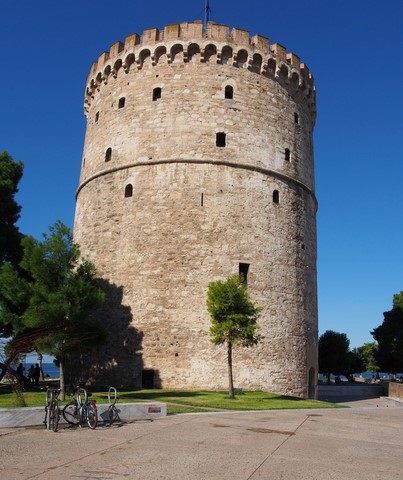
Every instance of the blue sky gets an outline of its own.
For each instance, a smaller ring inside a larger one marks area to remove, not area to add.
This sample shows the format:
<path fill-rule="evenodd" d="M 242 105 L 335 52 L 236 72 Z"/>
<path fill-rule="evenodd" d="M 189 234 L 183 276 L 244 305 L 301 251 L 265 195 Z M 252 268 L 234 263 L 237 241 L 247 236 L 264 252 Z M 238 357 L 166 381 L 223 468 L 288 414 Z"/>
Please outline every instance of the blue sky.
<path fill-rule="evenodd" d="M 271 43 L 280 43 L 301 57 L 316 78 L 318 115 L 315 134 L 316 190 L 319 203 L 318 218 L 318 267 L 319 331 L 333 330 L 346 333 L 353 348 L 373 339 L 369 331 L 383 322 L 383 312 L 391 308 L 393 294 L 403 290 L 403 188 L 403 91 L 402 87 L 403 71 L 403 0 L 290 0 L 286 2 L 249 0 L 248 2 L 211 0 L 211 20 L 269 37 Z M 83 99 L 86 78 L 92 62 L 115 42 L 135 32 L 141 34 L 144 29 L 204 18 L 204 0 L 190 2 L 182 0 L 143 2 L 132 0 L 85 2 L 74 0 L 62 3 L 51 0 L 1 0 L 0 5 L 0 43 L 2 47 L 0 148 L 26 164 L 17 199 L 22 207 L 20 230 L 39 238 L 57 218 L 72 227 L 85 127 Z"/>

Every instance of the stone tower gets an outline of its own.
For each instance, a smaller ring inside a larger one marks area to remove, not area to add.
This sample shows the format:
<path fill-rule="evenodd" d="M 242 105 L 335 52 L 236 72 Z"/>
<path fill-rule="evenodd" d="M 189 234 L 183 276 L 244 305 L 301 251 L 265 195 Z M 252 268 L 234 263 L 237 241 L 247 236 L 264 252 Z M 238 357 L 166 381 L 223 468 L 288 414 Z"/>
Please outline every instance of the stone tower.
<path fill-rule="evenodd" d="M 204 28 L 201 20 L 145 30 L 142 36 L 133 33 L 123 43 L 117 42 L 92 65 L 87 81 L 84 107 L 87 125 L 75 217 L 74 237 L 84 255 L 94 262 L 108 289 L 108 301 L 101 314 L 110 334 L 107 342 L 88 363 L 88 376 L 97 382 L 139 387 L 226 389 L 227 385 L 226 350 L 210 343 L 210 320 L 206 307 L 208 283 L 243 272 L 252 300 L 265 308 L 260 319 L 263 342 L 254 348 L 234 350 L 234 386 L 315 398 L 317 369 L 316 210 L 312 135 L 316 117 L 314 80 L 305 64 L 279 44 L 270 44 L 266 37 L 211 22 Z"/>

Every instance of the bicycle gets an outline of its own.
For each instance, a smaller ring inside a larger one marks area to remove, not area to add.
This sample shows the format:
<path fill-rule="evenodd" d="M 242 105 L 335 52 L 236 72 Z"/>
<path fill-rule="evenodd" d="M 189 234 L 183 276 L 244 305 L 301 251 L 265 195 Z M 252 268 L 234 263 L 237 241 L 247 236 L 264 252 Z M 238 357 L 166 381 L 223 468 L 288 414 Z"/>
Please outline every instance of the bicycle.
<path fill-rule="evenodd" d="M 58 402 L 58 397 L 61 389 L 55 389 L 47 387 L 46 393 L 45 416 L 44 420 L 45 428 L 49 430 L 51 429 L 55 432 L 57 432 L 60 415 L 60 412 Z"/>
<path fill-rule="evenodd" d="M 114 422 L 115 421 L 120 420 L 118 409 L 116 407 L 117 395 L 117 391 L 115 387 L 109 387 L 108 394 L 108 414 L 109 426 L 111 426 Z"/>
<path fill-rule="evenodd" d="M 88 400 L 88 397 L 92 395 L 81 387 L 77 387 L 73 395 L 76 394 L 76 397 L 71 400 L 63 409 L 63 416 L 67 423 L 76 426 L 82 427 L 85 422 L 91 429 L 95 429 L 98 421 L 98 414 L 95 400 Z"/>

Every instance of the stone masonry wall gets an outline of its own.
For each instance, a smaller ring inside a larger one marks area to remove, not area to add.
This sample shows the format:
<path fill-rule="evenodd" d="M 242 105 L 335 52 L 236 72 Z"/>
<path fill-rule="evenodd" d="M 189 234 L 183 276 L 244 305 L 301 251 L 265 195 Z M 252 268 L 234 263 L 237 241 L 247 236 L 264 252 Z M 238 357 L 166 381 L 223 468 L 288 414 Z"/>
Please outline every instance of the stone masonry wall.
<path fill-rule="evenodd" d="M 89 373 L 94 381 L 140 387 L 144 382 L 144 372 L 153 371 L 153 385 L 168 388 L 225 388 L 227 381 L 225 349 L 214 346 L 209 340 L 210 319 L 206 307 L 207 288 L 210 282 L 239 272 L 239 264 L 249 264 L 248 286 L 252 299 L 264 307 L 260 322 L 264 342 L 250 349 L 237 349 L 234 354 L 235 386 L 302 396 L 315 396 L 317 361 L 316 234 L 312 133 L 315 119 L 313 83 L 302 66 L 278 47 L 276 55 L 261 36 L 254 37 L 260 48 L 250 44 L 241 51 L 239 43 L 249 42 L 249 33 L 238 30 L 225 43 L 204 37 L 197 22 L 164 29 L 164 40 L 151 28 L 142 37 L 130 36 L 124 44 L 117 44 L 92 67 L 87 84 L 85 109 L 88 121 L 77 200 L 74 235 L 84 255 L 91 259 L 108 285 L 108 303 L 101 314 L 110 332 L 108 343 L 92 358 Z M 225 146 L 217 146 L 217 134 L 225 134 Z M 225 98 L 229 86 L 233 90 L 232 98 Z"/>
<path fill-rule="evenodd" d="M 389 382 L 388 387 L 388 395 L 389 397 L 403 399 L 403 385 L 398 383 L 393 382 Z"/>

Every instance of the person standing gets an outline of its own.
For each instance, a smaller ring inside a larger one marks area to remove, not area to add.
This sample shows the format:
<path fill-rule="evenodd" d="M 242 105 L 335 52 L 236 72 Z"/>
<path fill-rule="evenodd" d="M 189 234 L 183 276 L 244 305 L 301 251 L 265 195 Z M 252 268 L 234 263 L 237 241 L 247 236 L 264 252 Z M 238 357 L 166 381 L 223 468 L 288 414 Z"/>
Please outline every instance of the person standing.
<path fill-rule="evenodd" d="M 30 367 L 28 370 L 28 377 L 29 383 L 34 383 L 33 372 L 34 374 L 34 366 L 32 363 Z"/>
<path fill-rule="evenodd" d="M 33 373 L 33 378 L 35 386 L 38 386 L 39 384 L 40 375 L 41 371 L 38 363 L 37 363 L 34 368 Z"/>
<path fill-rule="evenodd" d="M 24 368 L 22 363 L 19 363 L 18 368 L 17 366 L 16 372 L 17 378 L 20 384 L 23 385 L 24 381 Z"/>

